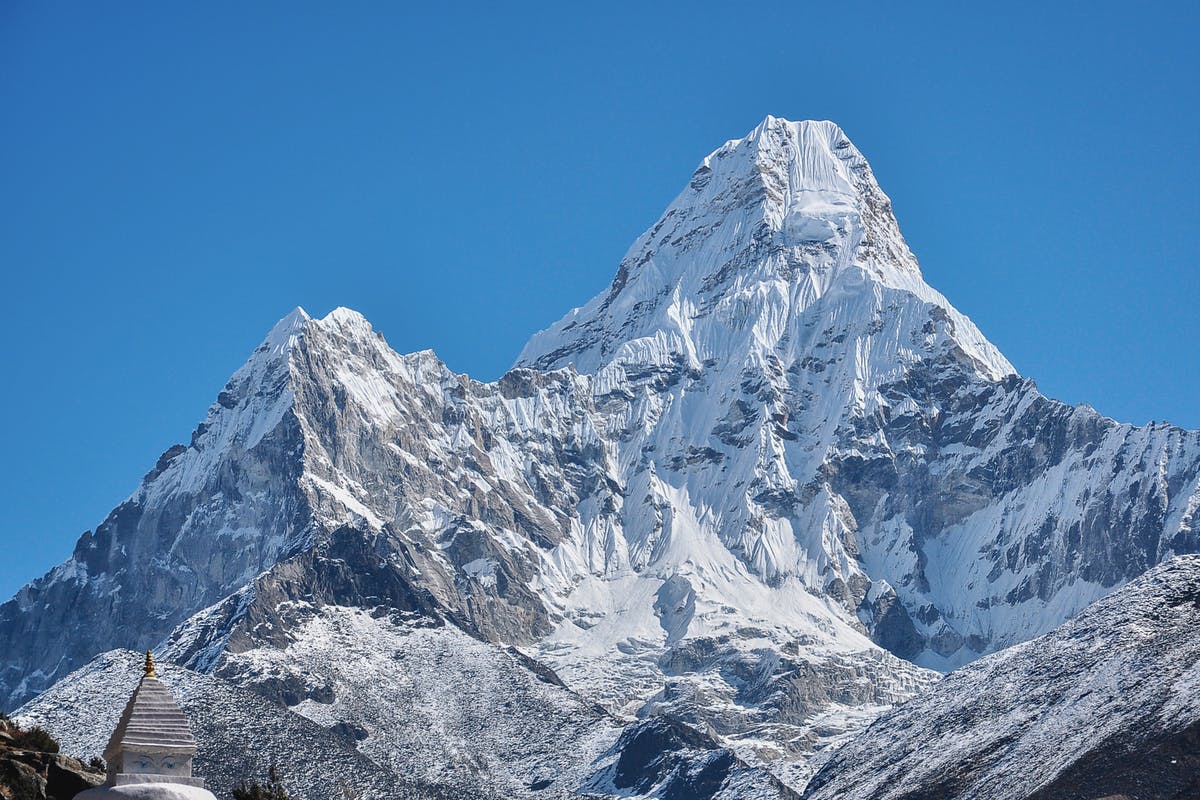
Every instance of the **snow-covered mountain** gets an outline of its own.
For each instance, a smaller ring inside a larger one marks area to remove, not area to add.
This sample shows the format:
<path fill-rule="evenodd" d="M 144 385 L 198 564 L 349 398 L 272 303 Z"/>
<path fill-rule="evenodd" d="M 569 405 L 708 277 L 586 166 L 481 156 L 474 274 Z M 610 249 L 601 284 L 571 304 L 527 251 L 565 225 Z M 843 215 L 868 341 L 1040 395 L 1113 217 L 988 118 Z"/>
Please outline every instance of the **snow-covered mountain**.
<path fill-rule="evenodd" d="M 223 390 L 188 445 L 170 448 L 132 496 L 78 543 L 74 556 L 0 607 L 0 704 L 22 703 L 110 647 L 157 648 L 180 664 L 272 699 L 315 722 L 366 731 L 360 751 L 383 753 L 404 721 L 372 717 L 371 705 L 404 695 L 405 661 L 381 683 L 363 687 L 320 659 L 314 631 L 343 643 L 349 658 L 373 663 L 389 633 L 363 634 L 355 613 L 460 631 L 618 718 L 660 716 L 801 787 L 825 750 L 936 679 L 925 667 L 946 669 L 1042 633 L 1169 555 L 1200 550 L 1200 434 L 1164 425 L 1136 428 L 1045 398 L 944 298 L 925 283 L 866 161 L 836 125 L 769 119 L 707 157 L 663 217 L 632 246 L 609 290 L 530 340 L 512 371 L 491 384 L 454 374 L 429 351 L 398 356 L 360 315 L 344 308 L 316 320 L 298 309 L 283 319 Z M 465 751 L 483 774 L 508 758 L 472 739 Z M 516 797 L 536 783 L 496 775 L 493 786 Z M 581 731 L 576 756 L 591 758 L 605 736 Z M 505 720 L 506 736 L 522 737 L 521 722 Z M 581 765 L 576 788 L 597 785 Z"/>
<path fill-rule="evenodd" d="M 1121 796 L 1186 800 L 1200 796 L 1200 555 L 1173 558 L 1095 604 L 1052 633 L 979 660 L 952 673 L 929 692 L 880 718 L 863 734 L 838 750 L 810 785 L 804 797 L 819 800 L 912 800 L 937 797 L 941 800 L 1071 800 Z"/>
<path fill-rule="evenodd" d="M 766 583 L 792 577 L 856 610 L 884 646 L 930 667 L 947 668 L 1053 628 L 1075 611 L 1172 553 L 1195 551 L 1200 544 L 1194 525 L 1200 502 L 1200 435 L 1166 425 L 1139 428 L 1116 424 L 1086 407 L 1069 407 L 1041 396 L 968 321 L 924 281 L 867 163 L 836 125 L 824 122 L 792 123 L 770 117 L 746 138 L 728 143 L 706 158 L 683 193 L 625 256 L 611 289 L 531 340 L 518 363 L 543 370 L 572 365 L 594 377 L 597 398 L 621 397 L 632 419 L 629 473 L 652 472 L 680 517 L 696 517 Z"/>

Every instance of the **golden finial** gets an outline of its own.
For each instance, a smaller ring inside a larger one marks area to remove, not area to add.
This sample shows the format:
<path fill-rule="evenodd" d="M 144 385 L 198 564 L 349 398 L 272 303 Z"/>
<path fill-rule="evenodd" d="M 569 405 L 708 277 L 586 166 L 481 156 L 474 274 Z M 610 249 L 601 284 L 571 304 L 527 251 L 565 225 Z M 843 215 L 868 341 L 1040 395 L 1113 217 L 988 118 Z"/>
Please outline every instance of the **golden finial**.
<path fill-rule="evenodd" d="M 153 678 L 156 677 L 155 665 L 152 653 L 150 650 L 146 650 L 146 655 L 144 669 L 144 677 L 149 677 Z"/>

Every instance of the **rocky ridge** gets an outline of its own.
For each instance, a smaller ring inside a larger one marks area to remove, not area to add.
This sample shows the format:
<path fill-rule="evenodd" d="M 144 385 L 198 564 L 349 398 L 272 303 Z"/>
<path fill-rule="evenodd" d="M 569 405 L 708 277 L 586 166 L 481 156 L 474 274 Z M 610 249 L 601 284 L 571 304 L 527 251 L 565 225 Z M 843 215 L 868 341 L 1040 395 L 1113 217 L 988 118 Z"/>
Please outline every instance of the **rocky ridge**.
<path fill-rule="evenodd" d="M 810 784 L 804 796 L 813 800 L 966 800 L 1089 800 L 1113 795 L 1178 800 L 1200 796 L 1200 582 L 1200 556 L 1186 554 L 1166 562 L 1098 602 L 1050 634 L 987 657 L 955 671 L 923 695 L 885 715 L 834 754 Z"/>

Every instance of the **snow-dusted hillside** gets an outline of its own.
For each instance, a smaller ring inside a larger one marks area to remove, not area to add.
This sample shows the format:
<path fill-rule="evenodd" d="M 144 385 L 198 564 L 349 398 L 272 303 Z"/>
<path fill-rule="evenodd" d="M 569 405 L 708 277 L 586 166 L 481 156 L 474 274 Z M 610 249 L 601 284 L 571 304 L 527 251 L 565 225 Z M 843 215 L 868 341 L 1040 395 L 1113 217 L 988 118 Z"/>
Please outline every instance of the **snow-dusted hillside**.
<path fill-rule="evenodd" d="M 348 797 L 420 800 L 654 796 L 722 800 L 794 800 L 795 795 L 764 770 L 746 764 L 713 739 L 683 724 L 660 717 L 623 726 L 561 685 L 549 671 L 516 654 L 471 638 L 457 628 L 410 615 L 299 603 L 285 609 L 296 625 L 294 640 L 284 649 L 265 647 L 240 653 L 215 676 L 172 665 L 161 676 L 192 720 L 199 748 L 196 770 L 218 794 L 225 795 L 242 780 L 261 779 L 274 765 L 290 791 L 310 800 L 344 800 Z M 89 755 L 101 752 L 142 670 L 142 655 L 129 651 L 109 651 L 68 676 L 20 710 L 19 721 L 53 730 L 67 752 Z"/>
<path fill-rule="evenodd" d="M 279 765 L 290 788 L 306 788 L 305 798 L 339 798 L 341 786 L 352 787 L 363 797 L 434 798 L 439 790 L 391 773 L 356 750 L 353 736 L 316 724 L 256 694 L 211 676 L 169 665 L 160 665 L 161 677 L 189 717 L 197 742 L 196 771 L 216 793 L 226 796 L 240 780 L 262 780 L 273 763 Z M 24 709 L 18 720 L 52 729 L 65 751 L 85 758 L 101 754 L 126 702 L 142 675 L 143 655 L 118 649 L 99 656 L 82 669 L 70 674 Z M 465 791 L 461 794 L 442 793 L 440 797 L 486 798 L 490 794 Z"/>
<path fill-rule="evenodd" d="M 1185 800 L 1200 796 L 1200 555 L 1174 558 L 1100 601 L 1052 633 L 985 658 L 950 674 L 929 692 L 887 714 L 835 754 L 811 784 L 804 797 L 814 800 L 960 800 L 1069 800 L 1115 796 Z"/>
<path fill-rule="evenodd" d="M 325 725 L 361 725 L 361 752 L 377 754 L 416 739 L 436 751 L 458 734 L 423 737 L 415 733 L 461 713 L 452 691 L 422 695 L 438 715 L 418 724 L 369 716 L 371 688 L 346 680 L 332 702 L 312 706 L 309 682 L 338 675 L 306 644 L 323 624 L 347 642 L 359 628 L 351 609 L 379 609 L 467 634 L 493 657 L 516 658 L 530 674 L 554 674 L 571 693 L 624 719 L 662 716 L 801 787 L 825 753 L 887 708 L 922 691 L 942 670 L 1039 635 L 1169 555 L 1200 550 L 1200 434 L 1162 425 L 1135 428 L 1044 398 L 924 279 L 865 160 L 836 124 L 771 119 L 708 156 L 661 219 L 630 248 L 610 289 L 530 341 L 513 370 L 492 384 L 454 374 L 431 352 L 397 355 L 361 315 L 341 308 L 317 320 L 298 309 L 281 321 L 225 388 L 188 445 L 170 448 L 133 495 L 79 543 L 73 557 L 0 607 L 0 704 L 24 702 L 109 647 L 156 647 L 200 673 L 219 675 Z M 469 754 L 497 792 L 536 782 L 502 741 L 525 736 L 519 720 L 490 748 Z M 416 660 L 388 662 L 387 697 L 414 698 L 405 683 L 441 645 L 418 634 Z M 559 769 L 587 781 L 604 736 L 568 725 L 563 732 L 579 762 Z M 484 683 L 478 695 L 507 691 Z"/>
<path fill-rule="evenodd" d="M 216 675 L 291 706 L 291 711 L 326 728 L 350 731 L 362 753 L 394 773 L 428 784 L 461 787 L 484 786 L 504 797 L 520 797 L 533 786 L 560 791 L 576 788 L 589 773 L 592 762 L 615 743 L 620 725 L 583 699 L 553 681 L 549 673 L 539 676 L 517 655 L 475 639 L 453 625 L 430 625 L 420 618 L 393 617 L 376 610 L 335 606 L 314 607 L 301 601 L 285 609 L 294 624 L 286 647 L 260 646 L 228 656 Z"/>

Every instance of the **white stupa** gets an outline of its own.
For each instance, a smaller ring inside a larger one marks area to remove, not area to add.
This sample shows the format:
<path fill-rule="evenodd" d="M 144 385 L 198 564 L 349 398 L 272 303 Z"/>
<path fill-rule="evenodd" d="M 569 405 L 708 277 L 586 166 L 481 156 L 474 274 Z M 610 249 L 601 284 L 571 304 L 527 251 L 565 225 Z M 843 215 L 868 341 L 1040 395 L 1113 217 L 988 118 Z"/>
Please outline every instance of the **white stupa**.
<path fill-rule="evenodd" d="M 78 800 L 115 800 L 122 798 L 141 800 L 215 800 L 214 795 L 206 789 L 203 779 L 192 776 L 192 762 L 197 747 L 188 721 L 167 687 L 157 679 L 152 654 L 147 651 L 144 675 L 126 706 L 103 754 L 107 767 L 107 783 L 76 795 Z"/>

